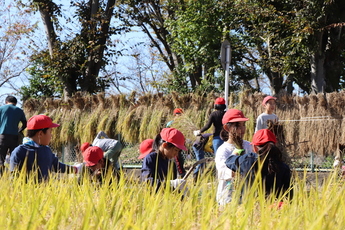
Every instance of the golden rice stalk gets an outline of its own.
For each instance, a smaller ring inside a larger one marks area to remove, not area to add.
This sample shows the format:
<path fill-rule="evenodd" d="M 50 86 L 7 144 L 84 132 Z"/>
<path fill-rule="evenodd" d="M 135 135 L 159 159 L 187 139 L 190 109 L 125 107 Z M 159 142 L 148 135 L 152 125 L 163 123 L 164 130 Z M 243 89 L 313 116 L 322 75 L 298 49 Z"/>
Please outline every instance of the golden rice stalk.
<path fill-rule="evenodd" d="M 118 95 L 110 95 L 111 100 L 111 104 L 112 108 L 116 108 L 120 107 L 120 96 Z"/>
<path fill-rule="evenodd" d="M 326 108 L 327 104 L 326 96 L 323 94 L 319 93 L 318 95 L 317 93 L 317 96 L 318 100 L 320 106 L 321 104 L 321 106 Z"/>
<path fill-rule="evenodd" d="M 81 92 L 77 92 L 77 94 L 76 92 L 72 98 L 75 107 L 80 110 L 83 110 L 85 105 L 84 98 L 86 97 L 85 93 L 84 96 Z"/>
<path fill-rule="evenodd" d="M 156 136 L 151 134 L 153 133 L 149 133 L 149 131 L 148 127 L 150 126 L 152 113 L 153 111 L 152 107 L 145 107 L 145 108 L 142 113 L 141 121 L 139 131 L 139 138 L 140 142 L 144 140 L 144 139 L 153 138 Z"/>

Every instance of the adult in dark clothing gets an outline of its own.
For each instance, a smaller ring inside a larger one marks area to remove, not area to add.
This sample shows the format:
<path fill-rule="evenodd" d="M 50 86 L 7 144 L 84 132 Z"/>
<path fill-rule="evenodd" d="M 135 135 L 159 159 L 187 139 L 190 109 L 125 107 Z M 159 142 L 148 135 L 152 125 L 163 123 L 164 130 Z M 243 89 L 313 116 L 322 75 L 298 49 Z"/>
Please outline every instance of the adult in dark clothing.
<path fill-rule="evenodd" d="M 208 121 L 204 127 L 199 130 L 195 131 L 194 130 L 194 135 L 197 136 L 209 129 L 212 125 L 214 126 L 213 139 L 213 141 L 212 141 L 214 153 L 216 153 L 217 150 L 219 146 L 223 144 L 224 141 L 220 138 L 220 133 L 222 129 L 223 126 L 222 121 L 223 115 L 224 117 L 226 107 L 224 98 L 219 97 L 215 100 L 214 107 L 215 111 L 212 112 L 209 117 Z"/>
<path fill-rule="evenodd" d="M 170 180 L 171 187 L 181 189 L 185 186 L 185 180 L 177 179 L 177 172 L 173 158 L 176 157 L 181 150 L 187 150 L 184 144 L 185 140 L 184 136 L 179 130 L 172 128 L 165 128 L 155 137 L 153 145 L 153 152 L 149 153 L 144 159 L 141 171 L 141 175 L 142 181 L 148 182 L 152 185 L 156 185 L 158 188 L 168 180 Z"/>
<path fill-rule="evenodd" d="M 7 96 L 5 100 L 5 105 L 0 107 L 0 166 L 2 170 L 7 153 L 11 153 L 18 145 L 19 140 L 18 139 L 19 133 L 23 131 L 27 127 L 27 122 L 23 110 L 17 107 L 16 108 L 17 100 L 14 96 Z M 17 129 L 20 121 L 22 124 L 21 129 Z"/>
<path fill-rule="evenodd" d="M 277 139 L 269 129 L 263 129 L 258 131 L 254 134 L 252 144 L 256 153 L 250 153 L 239 156 L 240 155 L 231 155 L 225 162 L 226 166 L 232 170 L 240 173 L 240 175 L 246 178 L 245 184 L 246 188 L 251 186 L 257 175 L 261 174 L 261 178 L 263 182 L 264 190 L 267 196 L 274 193 L 278 199 L 283 193 L 288 192 L 287 197 L 292 199 L 293 192 L 291 188 L 291 172 L 289 166 L 282 161 L 282 153 L 275 144 Z"/>

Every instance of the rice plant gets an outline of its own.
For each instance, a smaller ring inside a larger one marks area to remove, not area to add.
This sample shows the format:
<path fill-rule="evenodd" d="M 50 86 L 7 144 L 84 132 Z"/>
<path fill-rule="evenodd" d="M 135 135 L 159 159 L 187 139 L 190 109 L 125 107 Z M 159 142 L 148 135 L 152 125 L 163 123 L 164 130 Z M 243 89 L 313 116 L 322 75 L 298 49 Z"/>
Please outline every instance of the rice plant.
<path fill-rule="evenodd" d="M 189 189 L 185 196 L 181 193 L 167 189 L 161 189 L 156 192 L 148 184 L 141 183 L 134 177 L 122 174 L 120 180 L 115 183 L 99 185 L 85 178 L 81 184 L 78 183 L 75 175 L 55 175 L 47 182 L 38 184 L 21 176 L 14 178 L 6 172 L 0 179 L 0 188 L 3 194 L 0 199 L 0 223 L 3 229 L 170 229 L 271 229 L 342 229 L 345 224 L 345 202 L 343 198 L 345 187 L 344 183 L 339 178 L 332 174 L 321 183 L 308 184 L 305 171 L 304 176 L 295 177 L 294 186 L 294 197 L 291 202 L 284 201 L 283 206 L 279 207 L 276 198 L 266 198 L 263 194 L 261 183 L 259 179 L 239 202 L 240 189 L 235 190 L 234 199 L 228 204 L 220 207 L 215 200 L 217 184 L 213 174 L 205 174 L 194 186 L 191 180 L 186 181 Z"/>

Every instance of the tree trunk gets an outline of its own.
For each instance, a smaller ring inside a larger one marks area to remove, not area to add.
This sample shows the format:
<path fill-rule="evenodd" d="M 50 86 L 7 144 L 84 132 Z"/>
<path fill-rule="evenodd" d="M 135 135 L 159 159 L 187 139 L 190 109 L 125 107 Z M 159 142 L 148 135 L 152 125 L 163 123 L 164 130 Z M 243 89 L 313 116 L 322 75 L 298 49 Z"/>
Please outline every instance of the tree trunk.
<path fill-rule="evenodd" d="M 325 53 L 324 49 L 326 41 L 327 41 L 327 37 L 323 31 L 321 31 L 316 34 L 318 42 L 317 47 L 317 48 L 314 54 L 312 54 L 310 62 L 311 72 L 311 93 L 324 93 L 325 91 L 325 70 L 324 66 L 325 62 Z"/>
<path fill-rule="evenodd" d="M 324 57 L 321 57 L 317 54 L 313 54 L 311 58 L 311 90 L 312 88 L 311 93 L 316 93 L 314 94 L 320 93 L 324 93 L 325 83 L 325 78 L 324 61 L 325 60 Z"/>
<path fill-rule="evenodd" d="M 109 0 L 103 16 L 101 22 L 100 29 L 101 33 L 98 34 L 96 30 L 98 29 L 96 25 L 92 25 L 91 30 L 94 36 L 94 41 L 96 44 L 90 51 L 88 57 L 87 67 L 85 73 L 85 83 L 82 90 L 90 93 L 94 93 L 97 89 L 96 85 L 96 79 L 98 75 L 103 63 L 104 51 L 106 46 L 106 42 L 109 36 L 109 26 L 113 15 L 113 11 L 115 3 L 115 0 Z M 92 0 L 91 11 L 91 21 L 99 21 L 97 13 L 97 9 L 99 4 L 97 0 Z"/>
<path fill-rule="evenodd" d="M 283 78 L 279 72 L 273 72 L 273 71 L 269 69 L 270 70 L 265 71 L 267 75 L 270 82 L 270 87 L 272 95 L 275 95 L 279 93 L 279 92 L 282 88 L 283 82 Z"/>
<path fill-rule="evenodd" d="M 33 1 L 37 3 L 41 16 L 42 20 L 45 30 L 47 38 L 49 51 L 50 56 L 52 59 L 54 52 L 54 48 L 56 40 L 56 34 L 54 28 L 54 27 L 51 16 L 53 12 L 53 7 L 54 3 L 52 1 L 48 0 L 41 0 L 37 1 Z"/>

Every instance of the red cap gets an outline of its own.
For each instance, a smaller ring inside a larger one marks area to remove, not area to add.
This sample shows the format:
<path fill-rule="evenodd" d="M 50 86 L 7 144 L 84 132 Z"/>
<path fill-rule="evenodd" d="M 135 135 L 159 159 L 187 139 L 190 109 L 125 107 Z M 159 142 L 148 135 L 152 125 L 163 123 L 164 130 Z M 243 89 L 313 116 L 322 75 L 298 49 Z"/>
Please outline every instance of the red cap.
<path fill-rule="evenodd" d="M 252 142 L 252 145 L 259 146 L 260 146 L 268 142 L 272 142 L 276 144 L 277 140 L 276 137 L 273 132 L 267 129 L 263 129 L 259 130 L 254 134 Z"/>
<path fill-rule="evenodd" d="M 266 96 L 263 100 L 262 105 L 265 105 L 268 101 L 272 99 L 274 100 L 278 99 L 276 97 L 268 96 Z"/>
<path fill-rule="evenodd" d="M 178 148 L 183 150 L 187 150 L 187 149 L 184 144 L 185 143 L 185 139 L 183 134 L 178 130 L 174 128 L 163 128 L 160 133 L 161 137 L 163 140 L 172 144 Z"/>
<path fill-rule="evenodd" d="M 215 101 L 214 105 L 215 104 L 219 104 L 220 105 L 225 104 L 225 99 L 221 97 L 218 97 Z"/>
<path fill-rule="evenodd" d="M 93 166 L 97 164 L 103 157 L 103 153 L 102 149 L 96 146 L 93 146 L 88 148 L 82 153 L 84 161 L 86 166 Z"/>
<path fill-rule="evenodd" d="M 152 152 L 153 152 L 153 144 L 154 140 L 152 139 L 147 139 L 143 141 L 142 141 L 139 147 L 140 154 L 138 158 L 138 159 L 142 159 L 147 155 Z"/>
<path fill-rule="evenodd" d="M 179 114 L 183 113 L 183 110 L 181 108 L 177 108 L 176 109 L 175 108 L 173 112 L 174 116 L 175 114 Z"/>
<path fill-rule="evenodd" d="M 48 128 L 58 127 L 61 125 L 53 123 L 51 118 L 45 115 L 35 115 L 28 120 L 27 125 L 27 130 L 36 130 Z"/>
<path fill-rule="evenodd" d="M 249 119 L 245 117 L 241 111 L 237 109 L 231 109 L 227 110 L 222 119 L 222 123 L 223 125 L 229 122 L 233 122 L 248 121 Z"/>
<path fill-rule="evenodd" d="M 88 142 L 86 142 L 82 144 L 80 148 L 80 149 L 83 153 L 87 148 L 91 146 L 92 145 Z"/>

